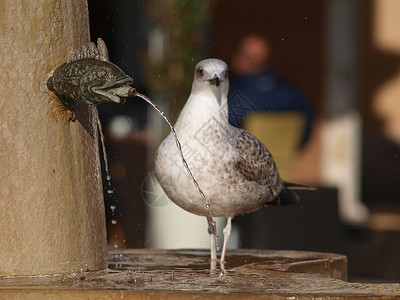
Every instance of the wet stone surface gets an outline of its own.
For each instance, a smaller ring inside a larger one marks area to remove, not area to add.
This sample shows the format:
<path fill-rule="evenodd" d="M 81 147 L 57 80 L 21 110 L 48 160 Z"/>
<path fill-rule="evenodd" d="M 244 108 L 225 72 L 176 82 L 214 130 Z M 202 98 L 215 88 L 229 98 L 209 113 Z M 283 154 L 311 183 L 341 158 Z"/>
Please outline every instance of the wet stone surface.
<path fill-rule="evenodd" d="M 345 256 L 334 254 L 292 251 L 248 250 L 239 250 L 228 252 L 226 272 L 220 270 L 210 271 L 209 266 L 209 251 L 176 251 L 139 249 L 111 251 L 109 257 L 109 269 L 101 272 L 90 273 L 83 270 L 76 272 L 68 272 L 57 276 L 6 278 L 0 278 L 0 292 L 5 289 L 32 290 L 48 289 L 57 290 L 104 290 L 176 292 L 199 293 L 248 294 L 257 295 L 261 294 L 310 297 L 319 296 L 344 296 L 348 297 L 363 296 L 378 296 L 383 298 L 400 295 L 400 284 L 370 284 L 352 283 L 345 281 L 347 274 L 347 260 Z"/>

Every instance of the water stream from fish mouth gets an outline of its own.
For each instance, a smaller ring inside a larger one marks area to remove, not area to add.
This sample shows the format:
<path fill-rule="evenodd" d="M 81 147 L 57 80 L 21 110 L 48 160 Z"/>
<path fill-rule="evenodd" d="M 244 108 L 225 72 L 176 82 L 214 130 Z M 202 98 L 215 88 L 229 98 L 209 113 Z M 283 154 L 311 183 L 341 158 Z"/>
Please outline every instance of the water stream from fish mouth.
<path fill-rule="evenodd" d="M 190 176 L 195 187 L 197 188 L 202 199 L 205 203 L 205 206 L 208 211 L 209 216 L 207 216 L 207 219 L 211 218 L 212 226 L 214 227 L 216 226 L 214 220 L 212 220 L 212 216 L 213 216 L 210 203 L 207 200 L 204 193 L 198 183 L 189 167 L 187 162 L 184 156 L 181 145 L 174 127 L 173 126 L 169 119 L 161 109 L 148 97 L 140 93 L 136 92 L 136 96 L 141 98 L 151 105 L 164 119 L 169 126 L 172 133 L 175 139 L 176 144 L 177 148 L 179 151 L 182 162 L 187 172 Z"/>
<path fill-rule="evenodd" d="M 205 204 L 205 206 L 208 211 L 208 216 L 206 216 L 209 228 L 209 233 L 214 235 L 216 238 L 216 223 L 213 219 L 212 209 L 210 204 L 207 200 L 205 195 L 190 169 L 182 151 L 182 147 L 174 127 L 169 119 L 161 109 L 148 97 L 140 93 L 135 90 L 134 95 L 144 100 L 154 108 L 163 118 L 169 126 L 175 140 L 177 148 L 180 154 L 181 160 L 185 169 L 191 178 L 194 185 L 197 188 L 200 195 Z M 109 171 L 108 160 L 106 152 L 105 144 L 105 140 L 101 124 L 98 113 L 97 108 L 94 109 L 96 116 L 99 133 L 102 146 L 104 160 L 108 186 L 107 189 L 107 193 L 112 193 L 114 192 L 111 186 L 111 176 Z"/>

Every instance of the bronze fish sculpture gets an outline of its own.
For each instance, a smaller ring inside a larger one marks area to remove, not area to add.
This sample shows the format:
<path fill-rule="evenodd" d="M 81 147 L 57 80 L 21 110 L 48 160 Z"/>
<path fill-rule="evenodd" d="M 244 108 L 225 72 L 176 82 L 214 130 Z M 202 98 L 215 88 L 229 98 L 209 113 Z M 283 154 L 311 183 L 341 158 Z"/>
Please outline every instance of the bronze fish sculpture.
<path fill-rule="evenodd" d="M 74 111 L 74 101 L 80 101 L 91 105 L 95 105 L 105 102 L 123 103 L 125 99 L 135 97 L 137 91 L 129 85 L 133 84 L 133 79 L 127 75 L 117 66 L 109 61 L 107 48 L 103 40 L 99 38 L 96 46 L 93 42 L 70 55 L 71 59 L 57 68 L 47 82 L 48 88 L 56 94 L 63 104 L 67 106 L 70 110 Z"/>

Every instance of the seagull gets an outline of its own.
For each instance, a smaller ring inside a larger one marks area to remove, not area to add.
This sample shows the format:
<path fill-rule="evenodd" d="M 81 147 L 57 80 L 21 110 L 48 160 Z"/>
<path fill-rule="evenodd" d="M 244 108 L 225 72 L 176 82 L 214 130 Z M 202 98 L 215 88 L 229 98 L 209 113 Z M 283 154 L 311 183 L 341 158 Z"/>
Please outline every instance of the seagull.
<path fill-rule="evenodd" d="M 221 267 L 224 266 L 227 246 L 231 231 L 231 221 L 236 215 L 253 212 L 263 207 L 282 204 L 291 204 L 298 201 L 298 196 L 291 190 L 289 184 L 281 179 L 275 162 L 271 154 L 263 143 L 250 133 L 245 130 L 230 125 L 228 121 L 228 102 L 227 97 L 229 88 L 228 67 L 224 61 L 213 58 L 200 61 L 195 67 L 191 93 L 178 118 L 175 125 L 176 134 L 179 138 L 187 164 L 198 184 L 193 185 L 193 181 L 181 161 L 173 131 L 162 141 L 155 155 L 155 174 L 166 195 L 176 204 L 185 210 L 196 215 L 206 216 L 209 221 L 211 217 L 227 217 L 227 223 L 223 231 L 224 239 L 220 261 Z M 216 261 L 215 234 L 208 226 L 211 237 L 211 262 Z M 199 186 L 204 194 L 206 202 L 199 191 Z"/>

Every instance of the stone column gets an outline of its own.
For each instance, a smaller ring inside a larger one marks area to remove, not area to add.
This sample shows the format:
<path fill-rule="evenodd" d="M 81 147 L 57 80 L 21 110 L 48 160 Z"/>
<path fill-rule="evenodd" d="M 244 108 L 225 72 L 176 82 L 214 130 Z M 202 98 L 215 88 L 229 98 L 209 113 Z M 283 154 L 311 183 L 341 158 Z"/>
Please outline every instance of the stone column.
<path fill-rule="evenodd" d="M 90 41 L 87 0 L 2 0 L 0 4 L 0 218 L 0 276 L 17 275 L 55 274 L 70 271 L 103 269 L 107 267 L 107 251 L 105 217 L 95 115 L 89 106 L 80 104 L 78 121 L 71 123 L 69 112 L 65 110 L 58 100 L 46 87 L 46 74 L 65 61 L 71 51 Z"/>

